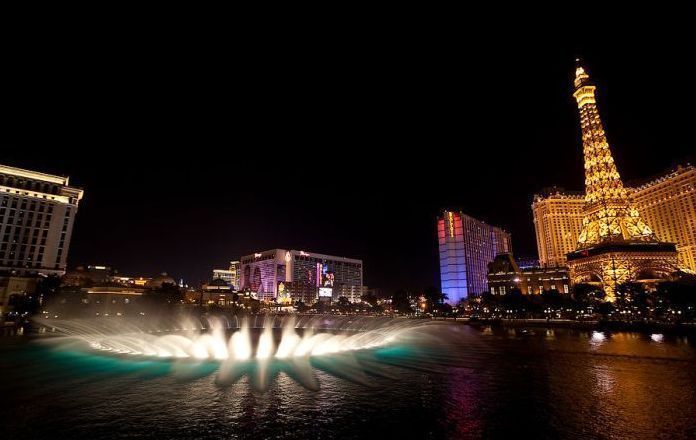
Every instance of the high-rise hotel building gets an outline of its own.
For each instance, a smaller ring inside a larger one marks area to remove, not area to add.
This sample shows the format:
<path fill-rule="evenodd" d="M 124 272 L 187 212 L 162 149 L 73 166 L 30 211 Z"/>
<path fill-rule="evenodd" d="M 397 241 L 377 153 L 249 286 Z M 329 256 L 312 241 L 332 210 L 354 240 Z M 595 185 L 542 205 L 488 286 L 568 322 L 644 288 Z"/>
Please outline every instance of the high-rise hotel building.
<path fill-rule="evenodd" d="M 632 198 L 636 207 L 653 229 L 660 240 L 677 244 L 678 259 L 681 266 L 696 272 L 696 167 L 689 165 L 676 167 L 673 171 L 632 190 Z"/>
<path fill-rule="evenodd" d="M 629 190 L 633 204 L 653 230 L 659 240 L 677 244 L 679 263 L 686 268 L 696 272 L 696 166 L 685 165 L 649 182 Z M 574 250 L 582 227 L 584 197 L 580 194 L 557 190 L 534 196 L 532 207 L 540 264 L 544 267 L 562 266 L 566 264 L 566 254 Z"/>
<path fill-rule="evenodd" d="M 226 282 L 236 291 L 240 289 L 240 261 L 231 261 L 230 264 L 229 269 L 213 269 L 213 279 L 222 279 Z"/>
<path fill-rule="evenodd" d="M 497 254 L 512 252 L 511 241 L 511 235 L 503 229 L 486 224 L 461 212 L 451 211 L 444 211 L 437 221 L 437 228 L 439 251 L 441 286 L 442 292 L 447 294 L 449 304 L 455 304 L 471 295 L 477 295 L 488 290 L 488 264 L 494 260 Z"/>
<path fill-rule="evenodd" d="M 280 302 L 301 301 L 311 305 L 319 299 L 333 300 L 340 296 L 347 296 L 357 301 L 359 300 L 358 292 L 363 290 L 363 265 L 362 260 L 295 250 L 273 249 L 244 256 L 240 259 L 241 277 L 241 289 L 256 292 L 259 300 Z"/>
<path fill-rule="evenodd" d="M 584 200 L 584 194 L 566 192 L 558 188 L 534 196 L 532 207 L 540 267 L 551 267 L 564 266 L 566 262 L 566 254 L 576 249 L 578 237 L 582 228 Z"/>
<path fill-rule="evenodd" d="M 0 165 L 0 271 L 12 271 L 22 274 L 36 273 L 61 275 L 65 272 L 67 256 L 73 225 L 79 202 L 83 195 L 83 190 L 69 186 L 69 178 L 41 173 L 8 166 Z"/>

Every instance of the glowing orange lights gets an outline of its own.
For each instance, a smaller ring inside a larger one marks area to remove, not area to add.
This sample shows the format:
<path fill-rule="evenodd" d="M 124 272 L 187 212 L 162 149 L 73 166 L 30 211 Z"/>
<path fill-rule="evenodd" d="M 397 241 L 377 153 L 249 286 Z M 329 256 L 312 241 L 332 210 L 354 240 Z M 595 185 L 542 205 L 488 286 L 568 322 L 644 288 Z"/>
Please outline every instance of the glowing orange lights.
<path fill-rule="evenodd" d="M 574 282 L 600 282 L 610 302 L 614 300 L 617 286 L 630 280 L 635 280 L 640 272 L 646 270 L 668 274 L 676 269 L 676 250 L 673 244 L 659 242 L 651 229 L 641 217 L 637 209 L 633 206 L 616 167 L 597 108 L 595 96 L 595 87 L 582 66 L 578 66 L 576 71 L 574 96 L 578 105 L 582 135 L 586 188 L 581 232 L 578 237 L 576 250 L 567 254 L 568 264 Z"/>
<path fill-rule="evenodd" d="M 589 77 L 582 66 L 578 66 L 574 83 L 576 88 L 574 95 L 578 104 L 582 133 L 585 168 L 585 178 L 586 190 L 583 226 L 578 238 L 578 247 L 585 247 L 611 240 L 631 240 L 654 241 L 653 231 L 640 216 L 637 210 L 630 205 L 627 191 L 624 186 L 617 169 L 608 143 L 595 101 L 595 86 L 591 84 Z"/>

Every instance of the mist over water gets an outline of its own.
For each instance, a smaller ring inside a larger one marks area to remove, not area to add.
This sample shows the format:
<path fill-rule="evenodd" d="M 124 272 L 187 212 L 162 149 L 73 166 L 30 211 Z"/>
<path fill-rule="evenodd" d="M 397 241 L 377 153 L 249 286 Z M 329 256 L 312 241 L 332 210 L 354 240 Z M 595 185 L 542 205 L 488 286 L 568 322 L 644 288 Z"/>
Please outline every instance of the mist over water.
<path fill-rule="evenodd" d="M 413 350 L 430 350 L 430 355 L 420 360 L 420 368 L 439 368 L 446 363 L 441 347 L 447 343 L 430 335 L 444 324 L 427 320 L 413 320 L 402 318 L 383 318 L 346 316 L 286 315 L 256 316 L 249 318 L 216 316 L 197 318 L 189 316 L 176 319 L 110 319 L 41 320 L 50 333 L 59 336 L 40 341 L 55 350 L 102 356 L 116 357 L 123 362 L 150 360 L 166 363 L 171 374 L 182 377 L 214 371 L 216 383 L 220 386 L 227 386 L 247 376 L 255 390 L 264 391 L 279 372 L 284 372 L 305 388 L 316 390 L 320 386 L 312 369 L 319 367 L 332 374 L 365 385 L 370 385 L 373 377 L 380 373 L 379 359 L 375 358 L 375 349 L 406 344 Z M 409 359 L 403 359 L 405 366 L 409 366 Z"/>
<path fill-rule="evenodd" d="M 691 337 L 656 334 L 614 333 L 536 328 L 524 330 L 440 324 L 423 325 L 407 320 L 396 339 L 378 347 L 306 356 L 276 357 L 286 337 L 294 336 L 301 341 L 318 334 L 349 337 L 396 324 L 368 320 L 352 330 L 337 328 L 348 321 L 315 322 L 304 327 L 300 319 L 292 329 L 283 322 L 272 326 L 263 321 L 249 322 L 246 335 L 233 323 L 223 333 L 229 348 L 235 334 L 252 341 L 239 360 L 235 348 L 226 359 L 169 358 L 111 353 L 56 338 L 37 338 L 39 342 L 20 338 L 2 338 L 1 382 L 6 404 L 0 419 L 10 438 L 110 438 L 122 436 L 141 438 L 508 438 L 694 438 L 696 433 L 696 349 Z M 214 336 L 207 329 L 196 334 Z"/>

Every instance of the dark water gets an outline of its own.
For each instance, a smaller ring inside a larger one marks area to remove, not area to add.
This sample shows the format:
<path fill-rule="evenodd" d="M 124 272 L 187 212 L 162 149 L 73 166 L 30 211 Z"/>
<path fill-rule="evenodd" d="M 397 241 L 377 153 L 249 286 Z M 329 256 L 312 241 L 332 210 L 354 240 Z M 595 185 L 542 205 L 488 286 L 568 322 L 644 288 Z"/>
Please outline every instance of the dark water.
<path fill-rule="evenodd" d="M 453 325 L 438 328 L 426 338 L 419 336 L 402 345 L 383 348 L 348 359 L 326 357 L 306 370 L 316 382 L 315 388 L 298 379 L 298 371 L 278 365 L 270 365 L 268 388 L 264 391 L 242 372 L 238 381 L 220 384 L 215 363 L 178 365 L 165 361 L 122 359 L 65 349 L 19 337 L 0 338 L 0 437 L 7 439 L 34 438 L 293 438 L 304 439 L 355 438 L 597 438 L 626 439 L 649 438 L 696 438 L 696 349 L 693 338 L 625 333 L 604 334 L 569 330 L 533 329 L 531 333 L 505 329 L 492 330 Z"/>

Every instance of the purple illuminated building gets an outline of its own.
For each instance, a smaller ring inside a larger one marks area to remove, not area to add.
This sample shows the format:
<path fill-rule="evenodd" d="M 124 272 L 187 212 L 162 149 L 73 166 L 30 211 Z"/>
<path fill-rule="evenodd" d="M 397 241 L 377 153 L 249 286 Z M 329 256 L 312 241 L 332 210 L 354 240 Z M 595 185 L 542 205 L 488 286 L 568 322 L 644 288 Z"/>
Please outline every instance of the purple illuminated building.
<path fill-rule="evenodd" d="M 240 259 L 241 279 L 241 289 L 255 292 L 259 300 L 286 303 L 292 301 L 301 301 L 310 305 L 320 299 L 334 300 L 344 295 L 354 302 L 359 300 L 363 290 L 363 266 L 361 260 L 294 250 L 274 249 L 245 256 Z"/>
<path fill-rule="evenodd" d="M 442 292 L 448 296 L 448 303 L 455 305 L 470 295 L 477 295 L 488 290 L 488 263 L 492 262 L 497 254 L 511 252 L 511 237 L 509 233 L 497 227 L 492 226 L 468 216 L 461 212 L 445 211 L 438 219 L 437 230 L 438 236 L 441 283 Z"/>

